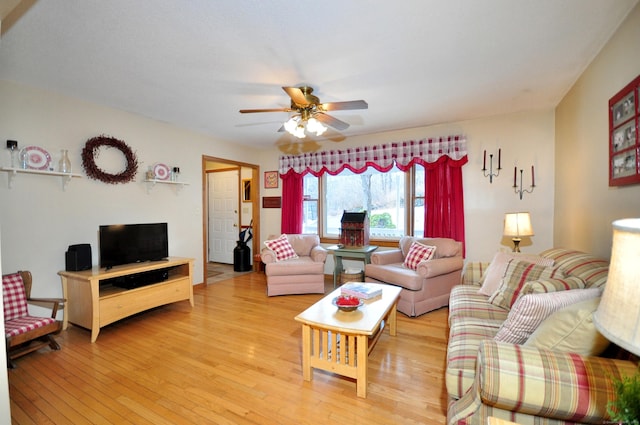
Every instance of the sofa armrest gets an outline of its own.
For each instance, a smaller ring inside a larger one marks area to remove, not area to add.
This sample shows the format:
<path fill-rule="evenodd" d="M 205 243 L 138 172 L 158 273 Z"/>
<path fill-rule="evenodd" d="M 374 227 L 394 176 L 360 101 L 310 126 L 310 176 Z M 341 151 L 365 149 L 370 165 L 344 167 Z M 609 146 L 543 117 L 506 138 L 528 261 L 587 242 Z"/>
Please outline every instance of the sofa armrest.
<path fill-rule="evenodd" d="M 271 250 L 265 247 L 261 251 L 260 256 L 261 254 L 261 261 L 266 264 L 273 263 L 277 262 L 276 261 L 276 253 Z"/>
<path fill-rule="evenodd" d="M 404 258 L 400 249 L 389 249 L 391 250 L 379 251 L 373 252 L 371 256 L 371 264 L 384 265 L 389 264 L 400 263 L 404 262 Z"/>
<path fill-rule="evenodd" d="M 486 271 L 490 263 L 486 262 L 472 261 L 465 264 L 462 277 L 462 285 L 479 285 L 480 280 L 482 276 Z"/>
<path fill-rule="evenodd" d="M 615 397 L 611 379 L 636 374 L 637 367 L 633 362 L 595 357 L 586 357 L 573 353 L 563 353 L 489 340 L 485 340 L 480 345 L 476 367 L 476 377 L 472 387 L 457 403 L 456 408 L 449 412 L 449 423 L 455 423 L 453 419 L 460 420 L 470 416 L 479 411 L 482 405 L 513 412 L 564 421 L 587 423 L 602 423 L 609 419 L 606 408 L 607 402 Z"/>
<path fill-rule="evenodd" d="M 429 278 L 453 272 L 457 270 L 461 272 L 463 265 L 463 261 L 462 257 L 447 257 L 422 261 L 421 260 L 416 269 L 417 273 L 422 277 Z"/>
<path fill-rule="evenodd" d="M 328 251 L 324 248 L 318 245 L 317 245 L 312 248 L 310 255 L 311 259 L 315 262 L 320 262 L 324 263 L 328 254 Z"/>

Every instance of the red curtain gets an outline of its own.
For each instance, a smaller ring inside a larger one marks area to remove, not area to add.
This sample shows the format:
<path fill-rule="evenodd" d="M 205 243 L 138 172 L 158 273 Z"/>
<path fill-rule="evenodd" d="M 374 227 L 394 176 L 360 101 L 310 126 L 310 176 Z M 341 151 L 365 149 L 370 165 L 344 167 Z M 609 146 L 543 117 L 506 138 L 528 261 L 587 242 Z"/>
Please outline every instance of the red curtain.
<path fill-rule="evenodd" d="M 463 258 L 465 255 L 465 239 L 464 208 L 462 174 L 462 166 L 468 161 L 466 156 L 459 160 L 454 160 L 447 156 L 444 156 L 434 163 L 425 163 L 425 201 L 426 205 L 424 229 L 425 237 L 447 237 L 463 243 Z"/>
<path fill-rule="evenodd" d="M 302 233 L 303 215 L 303 175 L 291 171 L 281 176 L 283 185 L 282 194 L 281 233 L 290 234 L 298 234 Z"/>

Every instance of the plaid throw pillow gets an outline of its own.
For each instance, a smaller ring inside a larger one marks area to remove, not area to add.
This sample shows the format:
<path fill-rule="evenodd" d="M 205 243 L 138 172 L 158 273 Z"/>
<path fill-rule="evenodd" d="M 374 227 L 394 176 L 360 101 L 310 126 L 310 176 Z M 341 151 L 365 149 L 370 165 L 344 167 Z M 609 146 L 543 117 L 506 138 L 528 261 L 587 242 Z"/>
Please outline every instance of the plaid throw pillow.
<path fill-rule="evenodd" d="M 550 278 L 561 279 L 566 277 L 563 271 L 557 268 L 547 267 L 523 261 L 514 260 L 510 260 L 500 286 L 489 299 L 489 302 L 505 309 L 509 310 L 518 298 L 520 292 L 527 282 Z"/>
<path fill-rule="evenodd" d="M 267 240 L 263 243 L 276 254 L 276 261 L 282 261 L 288 259 L 294 259 L 299 258 L 298 256 L 289 242 L 285 234 L 283 234 L 276 239 L 272 240 Z"/>
<path fill-rule="evenodd" d="M 416 270 L 418 265 L 421 261 L 430 260 L 434 255 L 436 250 L 436 246 L 430 246 L 424 245 L 418 242 L 414 241 L 411 246 L 407 255 L 404 262 L 404 266 L 410 269 Z"/>

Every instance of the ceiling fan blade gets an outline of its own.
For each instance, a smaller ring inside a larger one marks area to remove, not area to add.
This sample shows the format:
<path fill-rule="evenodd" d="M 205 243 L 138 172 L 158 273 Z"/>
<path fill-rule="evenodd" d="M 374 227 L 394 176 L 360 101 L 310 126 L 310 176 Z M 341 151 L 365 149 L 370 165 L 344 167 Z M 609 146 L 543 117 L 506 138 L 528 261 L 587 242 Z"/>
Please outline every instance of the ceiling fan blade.
<path fill-rule="evenodd" d="M 350 125 L 345 122 L 323 113 L 318 113 L 314 115 L 317 120 L 321 122 L 338 130 L 346 130 Z"/>
<path fill-rule="evenodd" d="M 289 112 L 293 111 L 289 108 L 270 108 L 268 109 L 242 109 L 238 111 L 241 113 L 253 113 L 272 112 Z"/>
<path fill-rule="evenodd" d="M 368 105 L 366 101 L 362 100 L 356 100 L 354 101 L 334 102 L 324 103 L 320 105 L 318 109 L 324 111 L 345 110 L 368 109 Z"/>
<path fill-rule="evenodd" d="M 282 87 L 283 89 L 289 96 L 295 104 L 299 105 L 306 106 L 310 104 L 305 95 L 301 89 L 296 87 Z"/>

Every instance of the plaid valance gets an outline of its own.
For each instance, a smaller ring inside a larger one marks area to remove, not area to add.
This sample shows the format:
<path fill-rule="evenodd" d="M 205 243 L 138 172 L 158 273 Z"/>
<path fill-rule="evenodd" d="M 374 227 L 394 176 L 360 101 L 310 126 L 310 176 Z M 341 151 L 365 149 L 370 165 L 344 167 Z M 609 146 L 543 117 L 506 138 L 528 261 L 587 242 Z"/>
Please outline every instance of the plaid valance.
<path fill-rule="evenodd" d="M 317 176 L 326 172 L 332 175 L 336 175 L 346 168 L 357 173 L 364 172 L 369 166 L 381 171 L 389 171 L 395 164 L 401 171 L 406 171 L 415 164 L 422 164 L 433 163 L 443 156 L 447 156 L 454 160 L 461 160 L 467 155 L 466 138 L 460 135 L 424 139 L 417 141 L 411 141 L 395 142 L 379 145 L 309 153 L 295 156 L 291 155 L 281 156 L 279 160 L 279 174 L 284 175 L 290 172 L 301 174 L 310 173 Z"/>

